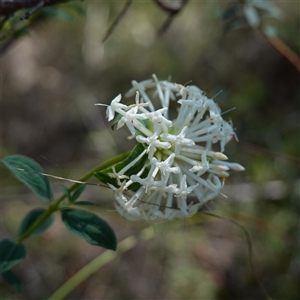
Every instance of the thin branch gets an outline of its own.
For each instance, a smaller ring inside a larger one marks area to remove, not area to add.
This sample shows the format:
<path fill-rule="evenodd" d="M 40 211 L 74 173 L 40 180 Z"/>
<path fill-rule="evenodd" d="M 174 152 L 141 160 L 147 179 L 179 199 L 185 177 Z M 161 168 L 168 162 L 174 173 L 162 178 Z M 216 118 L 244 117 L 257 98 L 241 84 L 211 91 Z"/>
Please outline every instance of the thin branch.
<path fill-rule="evenodd" d="M 45 5 L 47 1 L 48 0 L 40 0 L 37 4 L 24 14 L 20 19 L 21 20 L 27 19 L 35 12 L 39 9 L 45 6 Z"/>
<path fill-rule="evenodd" d="M 267 300 L 272 300 L 265 288 L 259 279 L 257 275 L 254 267 L 253 256 L 253 250 L 251 238 L 249 233 L 242 225 L 235 221 L 228 218 L 205 211 L 203 211 L 200 213 L 215 217 L 224 221 L 230 222 L 231 223 L 242 229 L 246 239 L 248 248 L 249 261 L 252 272 L 262 292 Z"/>
<path fill-rule="evenodd" d="M 159 35 L 161 35 L 169 28 L 175 17 L 183 8 L 186 4 L 187 4 L 188 0 L 179 0 L 178 2 L 174 3 L 170 3 L 159 0 L 154 0 L 157 5 L 169 13 L 169 15 L 167 19 L 163 24 L 159 30 Z"/>
<path fill-rule="evenodd" d="M 286 58 L 298 71 L 300 74 L 300 59 L 298 55 L 292 50 L 279 38 L 275 36 L 268 36 L 264 34 L 264 33 L 260 31 L 260 32 L 265 39 L 272 45 L 275 50 L 276 50 Z"/>
<path fill-rule="evenodd" d="M 35 7 L 41 2 L 43 2 L 40 0 L 0 0 L 0 16 L 7 16 L 12 14 L 19 10 L 24 9 L 30 9 Z M 42 0 L 45 2 L 43 6 L 49 6 L 64 2 L 67 2 L 71 0 Z"/>
<path fill-rule="evenodd" d="M 164 23 L 163 23 L 158 32 L 158 33 L 160 36 L 164 34 L 168 29 L 171 25 L 177 13 L 175 15 L 174 13 L 170 13 L 168 17 Z"/>
<path fill-rule="evenodd" d="M 126 2 L 123 8 L 116 18 L 114 20 L 110 27 L 108 29 L 102 41 L 103 42 L 105 42 L 108 37 L 113 33 L 117 26 L 123 18 L 127 12 L 129 8 L 132 3 L 133 0 L 126 0 Z"/>

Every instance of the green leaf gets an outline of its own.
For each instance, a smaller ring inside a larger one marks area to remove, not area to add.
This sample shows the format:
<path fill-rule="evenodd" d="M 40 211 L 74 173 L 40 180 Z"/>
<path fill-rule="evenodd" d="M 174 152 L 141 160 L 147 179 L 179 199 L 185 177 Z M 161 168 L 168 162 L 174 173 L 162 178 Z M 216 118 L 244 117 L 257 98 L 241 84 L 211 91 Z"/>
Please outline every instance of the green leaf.
<path fill-rule="evenodd" d="M 69 189 L 64 186 L 60 186 L 64 193 L 67 197 L 70 202 L 72 202 L 76 201 L 85 189 L 86 188 L 86 184 L 81 184 L 74 192 L 71 196 L 71 194 L 69 190 Z"/>
<path fill-rule="evenodd" d="M 48 178 L 39 173 L 43 173 L 43 169 L 37 162 L 30 158 L 22 155 L 13 155 L 5 158 L 2 161 L 5 166 L 22 182 L 26 185 L 36 194 L 42 198 L 49 201 L 53 200 L 52 190 Z"/>
<path fill-rule="evenodd" d="M 3 280 L 11 286 L 11 288 L 20 293 L 21 291 L 22 293 L 22 285 L 20 280 L 12 271 L 8 271 L 4 273 L 2 273 L 2 276 Z"/>
<path fill-rule="evenodd" d="M 116 250 L 117 241 L 114 232 L 110 226 L 103 220 L 96 215 L 92 213 L 86 211 L 75 209 L 66 209 L 61 211 L 62 213 L 62 219 L 67 229 L 77 236 L 85 240 L 90 244 L 100 246 L 112 250 Z"/>
<path fill-rule="evenodd" d="M 135 159 L 145 150 L 144 146 L 142 144 L 138 144 L 132 151 L 128 157 L 126 159 L 119 163 L 114 166 L 116 171 L 117 172 L 118 172 Z M 111 167 L 99 172 L 97 172 L 94 174 L 97 179 L 106 184 L 111 184 L 116 187 L 118 187 L 117 181 L 115 178 L 111 178 L 108 173 L 113 173 L 113 171 Z M 138 162 L 123 174 L 129 177 L 138 173 L 144 166 L 145 165 L 148 158 L 145 154 Z M 138 184 L 132 184 L 128 189 L 135 191 L 139 188 L 140 184 L 136 183 Z M 147 169 L 142 175 L 146 177 L 148 173 Z"/>
<path fill-rule="evenodd" d="M 47 210 L 43 208 L 38 208 L 29 212 L 22 221 L 20 226 L 19 229 L 19 236 L 20 236 L 27 231 L 27 229 L 31 227 L 41 216 Z M 49 228 L 52 223 L 53 223 L 54 219 L 53 215 L 51 215 L 37 228 L 28 236 L 34 236 L 39 234 L 43 232 Z"/>
<path fill-rule="evenodd" d="M 73 205 L 84 206 L 91 206 L 95 205 L 95 203 L 88 201 L 77 201 L 73 203 Z"/>
<path fill-rule="evenodd" d="M 79 198 L 79 197 L 85 189 L 86 188 L 86 184 L 81 184 L 74 192 L 72 196 L 71 197 L 70 201 L 73 202 Z"/>
<path fill-rule="evenodd" d="M 64 186 L 61 185 L 60 187 L 65 195 L 67 196 L 68 200 L 72 201 L 71 200 L 71 195 L 68 188 Z"/>
<path fill-rule="evenodd" d="M 10 239 L 5 239 L 0 242 L 0 273 L 2 273 L 6 272 L 11 269 L 21 261 L 26 255 L 26 249 L 23 244 L 19 244 Z"/>

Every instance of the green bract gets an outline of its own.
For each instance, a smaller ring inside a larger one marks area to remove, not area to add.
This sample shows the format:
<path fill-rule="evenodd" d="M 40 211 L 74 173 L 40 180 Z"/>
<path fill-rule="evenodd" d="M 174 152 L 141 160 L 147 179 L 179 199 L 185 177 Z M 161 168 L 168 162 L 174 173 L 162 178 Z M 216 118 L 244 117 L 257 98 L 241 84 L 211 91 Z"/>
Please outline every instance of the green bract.
<path fill-rule="evenodd" d="M 143 152 L 145 149 L 143 144 L 137 144 L 130 154 L 126 159 L 119 163 L 114 166 L 115 172 L 119 172 L 121 170 L 125 167 Z M 112 177 L 110 174 L 114 172 L 112 167 L 111 167 L 99 172 L 97 172 L 94 174 L 97 179 L 106 184 L 110 184 L 116 187 L 118 187 L 117 179 Z M 147 160 L 147 156 L 145 156 L 137 162 L 135 165 L 127 170 L 124 174 L 125 176 L 129 177 L 138 173 L 144 166 Z M 138 190 L 141 184 L 137 183 L 133 183 L 128 189 L 134 191 Z M 144 174 L 142 175 L 146 177 L 149 170 L 146 170 Z"/>

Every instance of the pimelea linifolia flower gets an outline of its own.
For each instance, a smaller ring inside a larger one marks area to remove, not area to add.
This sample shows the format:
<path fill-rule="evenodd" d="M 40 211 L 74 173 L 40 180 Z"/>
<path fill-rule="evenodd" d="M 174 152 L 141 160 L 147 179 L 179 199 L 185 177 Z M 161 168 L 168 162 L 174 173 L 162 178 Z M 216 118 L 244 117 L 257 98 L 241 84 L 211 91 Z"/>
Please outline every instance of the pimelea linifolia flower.
<path fill-rule="evenodd" d="M 222 118 L 221 110 L 214 100 L 210 99 L 196 86 L 185 86 L 167 81 L 159 81 L 154 74 L 152 79 L 140 82 L 132 81 L 132 88 L 127 92 L 126 97 L 135 97 L 135 103 L 128 105 L 121 103 L 121 93 L 116 97 L 107 108 L 107 115 L 108 121 L 112 121 L 118 115 L 117 130 L 126 125 L 132 138 L 144 145 L 144 150 L 124 168 L 117 172 L 113 169 L 109 176 L 116 179 L 117 185 L 108 184 L 114 191 L 115 205 L 117 210 L 121 215 L 130 220 L 159 221 L 188 217 L 194 214 L 205 204 L 218 196 L 224 185 L 224 178 L 229 176 L 228 170 L 243 171 L 243 167 L 236 163 L 227 162 L 227 157 L 223 152 L 227 143 L 233 139 L 237 140 L 231 121 L 227 122 Z M 123 174 L 146 156 L 146 162 L 138 173 L 129 177 Z M 169 119 L 170 101 L 176 101 L 179 107 L 177 117 L 173 120 Z M 130 186 L 139 183 L 139 188 L 133 192 Z M 219 144 L 220 152 L 212 150 L 214 144 Z M 161 107 L 155 108 L 158 103 Z"/>

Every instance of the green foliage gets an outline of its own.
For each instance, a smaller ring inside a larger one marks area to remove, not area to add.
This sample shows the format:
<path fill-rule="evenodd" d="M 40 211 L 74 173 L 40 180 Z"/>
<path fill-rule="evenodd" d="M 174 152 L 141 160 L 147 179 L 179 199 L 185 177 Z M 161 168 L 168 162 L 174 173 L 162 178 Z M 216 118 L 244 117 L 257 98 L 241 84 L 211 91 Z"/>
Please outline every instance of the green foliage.
<path fill-rule="evenodd" d="M 86 211 L 75 209 L 65 209 L 61 211 L 62 215 L 62 219 L 67 229 L 77 236 L 85 240 L 90 244 L 100 246 L 108 249 L 115 250 L 117 245 L 116 237 L 112 228 L 103 220 L 96 215 L 92 213 Z"/>
<path fill-rule="evenodd" d="M 74 205 L 83 206 L 91 206 L 96 205 L 92 202 L 88 201 L 78 201 L 73 203 Z"/>
<path fill-rule="evenodd" d="M 246 24 L 253 28 L 259 28 L 263 30 L 265 34 L 274 36 L 276 32 L 276 28 L 270 24 L 263 22 L 263 17 L 269 17 L 275 19 L 281 19 L 283 14 L 281 10 L 271 1 L 260 1 L 246 0 L 248 1 L 233 4 L 228 7 L 222 14 L 222 19 L 224 22 L 224 33 L 228 33 L 228 32 L 241 27 Z"/>
<path fill-rule="evenodd" d="M 250 1 L 250 4 L 257 9 L 258 13 L 262 16 L 264 15 L 267 16 L 272 17 L 279 20 L 280 19 L 283 17 L 283 13 L 276 5 L 273 1 L 252 1 L 254 0 Z"/>
<path fill-rule="evenodd" d="M 78 2 L 71 1 L 71 2 L 53 6 L 44 7 L 41 12 L 41 14 L 45 17 L 51 18 L 52 17 L 59 18 L 68 22 L 70 22 L 74 21 L 77 16 L 81 16 L 85 14 L 85 10 L 82 5 L 82 3 Z"/>
<path fill-rule="evenodd" d="M 240 6 L 239 4 L 235 4 L 230 6 L 225 10 L 224 11 L 222 15 L 222 19 L 223 21 L 227 21 L 237 17 L 238 15 L 239 10 Z"/>
<path fill-rule="evenodd" d="M 0 272 L 3 273 L 7 272 L 20 262 L 26 255 L 26 250 L 24 246 L 25 245 L 19 244 L 10 239 L 5 239 L 0 242 Z"/>
<path fill-rule="evenodd" d="M 60 187 L 65 195 L 70 202 L 71 200 L 71 196 L 70 192 L 68 188 L 64 186 L 60 186 Z"/>
<path fill-rule="evenodd" d="M 30 158 L 23 155 L 13 155 L 5 158 L 2 161 L 5 166 L 21 181 L 27 186 L 37 195 L 46 200 L 51 201 L 53 198 L 52 190 L 48 178 L 38 173 L 43 173 L 43 169 L 37 162 Z"/>
<path fill-rule="evenodd" d="M 86 188 L 86 184 L 81 184 L 73 193 L 72 195 L 69 190 L 69 189 L 64 186 L 61 186 L 61 188 L 66 196 L 67 196 L 68 200 L 72 203 L 76 201 L 80 196 L 85 189 Z"/>
<path fill-rule="evenodd" d="M 135 159 L 145 150 L 144 146 L 142 144 L 138 144 L 132 151 L 128 157 L 123 161 L 115 165 L 115 171 L 118 172 Z M 97 172 L 94 174 L 97 179 L 106 184 L 110 184 L 116 187 L 118 187 L 117 181 L 116 178 L 112 178 L 109 174 L 113 174 L 113 170 L 112 167 L 111 167 L 99 172 Z M 144 155 L 138 162 L 123 174 L 129 177 L 138 173 L 144 166 L 147 160 L 147 155 Z M 140 186 L 140 184 L 136 183 L 137 184 L 133 184 L 128 188 L 131 190 L 136 191 Z M 142 177 L 146 177 L 148 172 L 147 169 L 142 175 Z"/>
<path fill-rule="evenodd" d="M 53 7 L 45 7 L 43 13 L 44 15 L 50 17 L 54 17 L 59 18 L 66 21 L 71 22 L 74 20 L 73 15 L 69 13 L 64 10 Z"/>
<path fill-rule="evenodd" d="M 49 20 L 57 18 L 70 22 L 74 21 L 77 17 L 85 14 L 84 5 L 79 2 L 71 1 L 69 2 L 56 5 L 43 7 L 33 13 L 28 19 L 24 19 L 24 14 L 30 9 L 21 9 L 10 15 L 3 25 L 0 31 L 0 51 L 5 51 L 10 45 L 13 41 L 22 36 L 28 33 L 28 29 L 34 25 L 42 21 Z"/>
<path fill-rule="evenodd" d="M 11 286 L 11 288 L 18 292 L 22 292 L 22 287 L 20 279 L 11 271 L 7 271 L 3 273 L 2 272 L 2 277 L 5 282 Z"/>
<path fill-rule="evenodd" d="M 246 24 L 245 23 L 243 20 L 238 18 L 239 19 L 232 19 L 229 23 L 228 21 L 224 27 L 223 32 L 225 34 L 227 34 L 229 32 L 242 27 L 242 26 Z"/>
<path fill-rule="evenodd" d="M 87 185 L 83 184 L 81 185 L 76 189 L 72 195 L 70 200 L 72 201 L 70 202 L 73 202 L 77 200 L 82 193 L 86 188 L 86 186 Z"/>
<path fill-rule="evenodd" d="M 28 213 L 22 221 L 19 230 L 19 236 L 20 236 L 26 232 L 45 212 L 47 210 L 43 208 L 37 208 Z M 44 222 L 40 224 L 41 225 L 28 236 L 34 236 L 39 234 L 43 232 L 49 228 L 53 222 L 54 218 L 51 214 Z"/>

